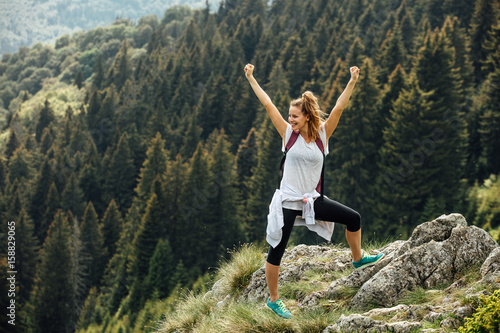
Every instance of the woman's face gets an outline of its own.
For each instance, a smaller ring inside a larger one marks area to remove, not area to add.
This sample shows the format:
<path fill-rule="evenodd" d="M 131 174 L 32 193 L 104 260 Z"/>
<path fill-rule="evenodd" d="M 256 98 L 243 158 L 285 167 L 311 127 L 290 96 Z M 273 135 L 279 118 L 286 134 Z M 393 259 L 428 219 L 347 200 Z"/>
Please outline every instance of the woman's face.
<path fill-rule="evenodd" d="M 295 106 L 291 106 L 289 110 L 289 116 L 288 121 L 291 125 L 292 126 L 292 130 L 301 130 L 307 123 L 309 119 L 309 116 L 304 115 L 304 114 L 299 107 Z"/>

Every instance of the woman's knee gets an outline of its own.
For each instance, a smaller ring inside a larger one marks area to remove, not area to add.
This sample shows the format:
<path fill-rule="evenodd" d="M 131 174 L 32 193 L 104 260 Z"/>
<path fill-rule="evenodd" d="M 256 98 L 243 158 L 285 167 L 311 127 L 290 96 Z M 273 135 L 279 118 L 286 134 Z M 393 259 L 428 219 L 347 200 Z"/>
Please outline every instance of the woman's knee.
<path fill-rule="evenodd" d="M 352 217 L 350 222 L 348 226 L 347 225 L 347 230 L 351 232 L 354 232 L 358 231 L 361 227 L 361 216 L 358 212 L 354 211 L 353 212 Z"/>
<path fill-rule="evenodd" d="M 271 245 L 269 252 L 268 251 L 267 262 L 269 263 L 276 266 L 280 266 L 280 263 L 285 251 L 284 247 L 282 250 L 279 246 L 275 248 L 274 249 Z"/>

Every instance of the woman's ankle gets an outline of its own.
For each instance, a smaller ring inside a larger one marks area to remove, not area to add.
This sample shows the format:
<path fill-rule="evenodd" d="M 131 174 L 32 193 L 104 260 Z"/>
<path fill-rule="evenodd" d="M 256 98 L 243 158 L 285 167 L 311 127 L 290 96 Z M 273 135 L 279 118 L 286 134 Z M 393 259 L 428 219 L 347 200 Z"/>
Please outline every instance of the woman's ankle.
<path fill-rule="evenodd" d="M 273 304 L 275 302 L 279 299 L 279 295 L 274 295 L 276 296 L 270 296 L 270 300 Z"/>

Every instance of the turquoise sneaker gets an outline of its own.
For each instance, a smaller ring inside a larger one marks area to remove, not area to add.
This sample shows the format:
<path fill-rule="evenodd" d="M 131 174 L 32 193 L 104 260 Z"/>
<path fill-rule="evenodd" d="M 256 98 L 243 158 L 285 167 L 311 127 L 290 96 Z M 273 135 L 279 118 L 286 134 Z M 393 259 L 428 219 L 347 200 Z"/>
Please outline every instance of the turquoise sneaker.
<path fill-rule="evenodd" d="M 370 256 L 364 253 L 363 252 L 362 258 L 358 261 L 356 262 L 352 261 L 352 263 L 355 269 L 357 269 L 368 266 L 372 265 L 379 261 L 384 255 L 385 254 L 381 253 L 375 256 Z"/>
<path fill-rule="evenodd" d="M 292 318 L 292 314 L 287 310 L 283 302 L 279 299 L 275 302 L 271 302 L 269 297 L 267 301 L 267 306 L 277 314 L 277 315 L 286 319 L 290 319 Z"/>

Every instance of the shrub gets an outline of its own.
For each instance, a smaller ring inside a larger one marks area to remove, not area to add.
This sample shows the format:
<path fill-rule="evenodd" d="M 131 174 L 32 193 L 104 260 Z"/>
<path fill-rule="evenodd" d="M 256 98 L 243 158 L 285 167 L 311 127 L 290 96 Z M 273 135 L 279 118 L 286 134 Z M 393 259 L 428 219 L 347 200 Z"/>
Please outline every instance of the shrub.
<path fill-rule="evenodd" d="M 481 305 L 477 309 L 472 318 L 467 318 L 465 323 L 459 330 L 460 332 L 465 333 L 500 332 L 500 289 L 498 289 L 490 296 L 481 296 L 480 301 Z"/>

